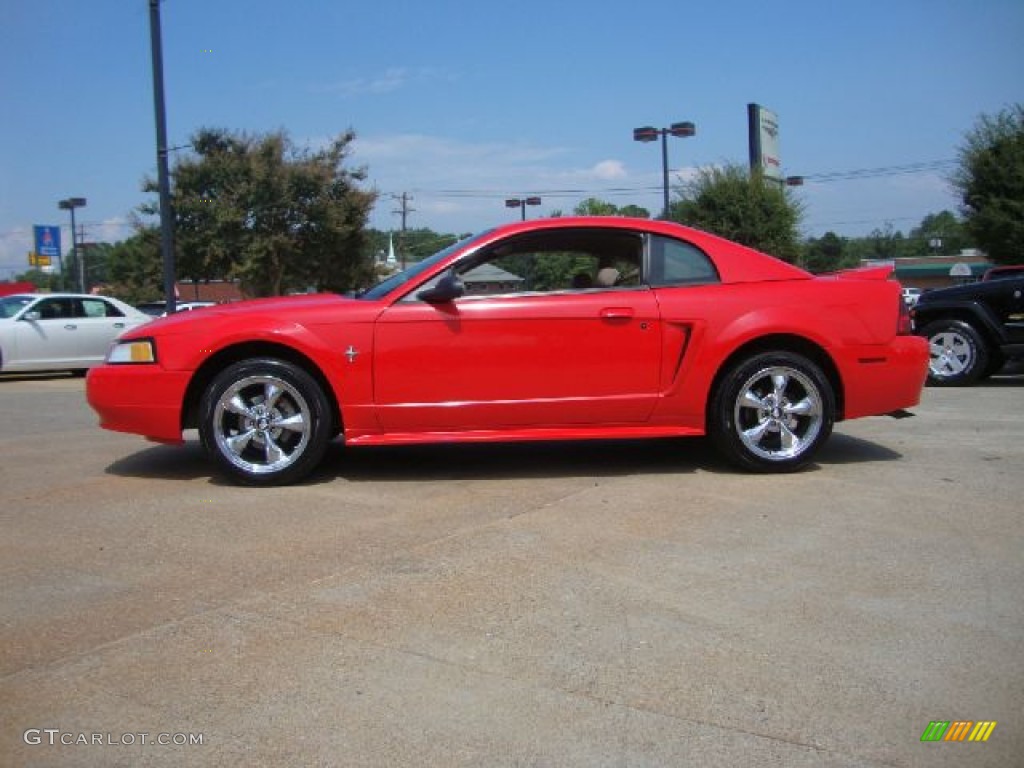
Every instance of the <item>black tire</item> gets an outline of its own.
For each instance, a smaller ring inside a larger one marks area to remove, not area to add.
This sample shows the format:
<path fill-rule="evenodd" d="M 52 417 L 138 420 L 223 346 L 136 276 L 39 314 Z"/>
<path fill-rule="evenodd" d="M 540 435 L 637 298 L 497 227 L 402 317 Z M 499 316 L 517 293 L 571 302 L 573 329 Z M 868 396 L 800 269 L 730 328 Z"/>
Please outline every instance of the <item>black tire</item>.
<path fill-rule="evenodd" d="M 929 342 L 930 354 L 928 383 L 935 386 L 966 386 L 974 383 L 989 370 L 990 356 L 985 340 L 969 323 L 954 319 L 939 319 L 924 327 L 921 333 Z"/>
<path fill-rule="evenodd" d="M 239 362 L 227 367 L 214 378 L 203 393 L 200 405 L 199 431 L 203 444 L 222 469 L 245 484 L 265 486 L 291 484 L 308 475 L 321 461 L 332 436 L 330 407 L 322 388 L 307 372 L 292 363 L 272 358 L 258 358 Z"/>
<path fill-rule="evenodd" d="M 708 422 L 709 433 L 717 448 L 734 464 L 745 470 L 759 472 L 793 472 L 808 464 L 831 434 L 835 417 L 835 396 L 831 385 L 819 366 L 802 355 L 784 351 L 758 354 L 740 361 L 726 372 L 713 396 Z"/>

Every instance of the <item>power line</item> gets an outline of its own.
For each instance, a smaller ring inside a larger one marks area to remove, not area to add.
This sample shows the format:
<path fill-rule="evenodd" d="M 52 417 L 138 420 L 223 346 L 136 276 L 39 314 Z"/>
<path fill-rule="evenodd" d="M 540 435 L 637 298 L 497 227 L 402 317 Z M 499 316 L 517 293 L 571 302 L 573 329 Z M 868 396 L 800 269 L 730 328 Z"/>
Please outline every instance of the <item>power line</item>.
<path fill-rule="evenodd" d="M 873 178 L 879 178 L 935 172 L 952 169 L 958 162 L 954 159 L 942 159 L 905 164 L 847 170 L 802 174 L 802 178 L 807 182 L 822 183 Z M 600 188 L 560 188 L 531 190 L 531 194 L 547 197 L 573 197 L 583 195 L 602 195 L 615 196 L 660 191 L 661 185 L 644 185 Z M 507 197 L 508 191 L 491 188 L 439 189 L 416 188 L 416 192 L 421 195 L 437 198 L 478 198 L 491 199 Z M 393 194 L 394 199 L 400 197 Z"/>
<path fill-rule="evenodd" d="M 956 160 L 949 159 L 923 162 L 901 165 L 897 165 L 813 174 L 802 174 L 805 181 L 825 182 L 907 175 L 947 170 L 956 165 Z"/>

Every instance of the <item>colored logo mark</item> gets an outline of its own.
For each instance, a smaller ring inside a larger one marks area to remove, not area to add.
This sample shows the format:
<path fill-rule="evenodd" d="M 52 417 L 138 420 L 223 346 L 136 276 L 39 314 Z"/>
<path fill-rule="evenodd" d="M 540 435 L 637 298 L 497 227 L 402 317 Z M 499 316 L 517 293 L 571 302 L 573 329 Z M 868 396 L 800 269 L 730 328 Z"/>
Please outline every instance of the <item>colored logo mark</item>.
<path fill-rule="evenodd" d="M 976 742 L 988 741 L 998 721 L 931 721 L 919 740 L 925 742 L 936 742 L 940 741 L 959 742 L 967 741 Z"/>

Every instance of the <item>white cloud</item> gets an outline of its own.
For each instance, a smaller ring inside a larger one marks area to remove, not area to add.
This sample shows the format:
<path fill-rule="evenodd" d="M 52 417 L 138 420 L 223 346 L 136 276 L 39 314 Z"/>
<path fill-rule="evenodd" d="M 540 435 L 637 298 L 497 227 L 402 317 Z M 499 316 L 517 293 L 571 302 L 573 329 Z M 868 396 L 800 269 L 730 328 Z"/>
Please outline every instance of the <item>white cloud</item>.
<path fill-rule="evenodd" d="M 616 160 L 606 160 L 598 163 L 590 170 L 595 178 L 602 180 L 618 180 L 626 178 L 628 174 L 623 163 Z"/>
<path fill-rule="evenodd" d="M 329 83 L 320 83 L 309 85 L 308 90 L 314 93 L 334 94 L 346 98 L 368 95 L 377 95 L 395 92 L 409 84 L 450 77 L 441 70 L 427 67 L 415 68 L 396 66 L 372 75 L 350 78 Z"/>

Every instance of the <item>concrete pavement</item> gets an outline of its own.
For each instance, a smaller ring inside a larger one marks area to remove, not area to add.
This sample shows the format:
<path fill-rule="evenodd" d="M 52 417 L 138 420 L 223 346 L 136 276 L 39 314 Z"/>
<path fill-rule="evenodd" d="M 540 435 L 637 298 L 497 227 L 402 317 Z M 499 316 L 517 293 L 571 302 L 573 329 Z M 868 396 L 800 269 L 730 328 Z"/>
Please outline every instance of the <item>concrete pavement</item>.
<path fill-rule="evenodd" d="M 1024 567 L 1021 513 L 1024 484 L 1024 376 L 959 390 L 928 389 L 914 420 L 871 419 L 840 424 L 815 469 L 790 476 L 739 475 L 717 459 L 704 440 L 348 450 L 333 448 L 323 469 L 307 485 L 278 489 L 242 489 L 214 476 L 196 441 L 177 449 L 100 431 L 84 401 L 80 379 L 0 379 L 2 474 L 0 478 L 0 763 L 13 766 L 266 765 L 381 766 L 1010 766 L 1024 753 Z M 922 732 L 934 720 L 998 721 L 986 743 L 920 743 Z"/>

